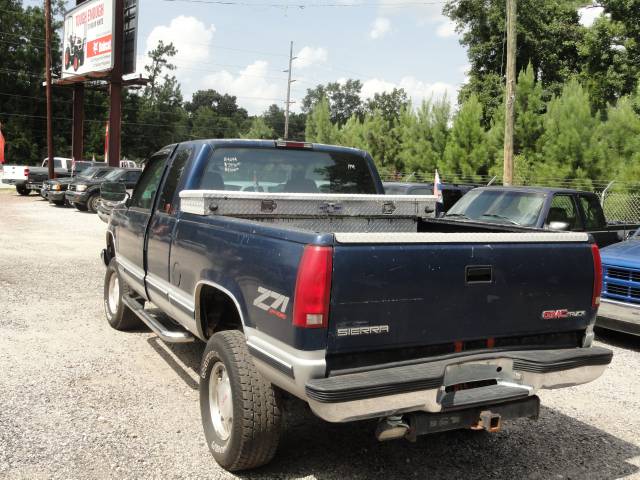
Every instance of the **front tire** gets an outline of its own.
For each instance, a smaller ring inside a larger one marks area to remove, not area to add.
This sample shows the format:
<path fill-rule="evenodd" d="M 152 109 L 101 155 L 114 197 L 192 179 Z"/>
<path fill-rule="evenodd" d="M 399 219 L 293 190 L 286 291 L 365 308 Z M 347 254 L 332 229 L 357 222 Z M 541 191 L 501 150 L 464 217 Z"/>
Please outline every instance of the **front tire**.
<path fill-rule="evenodd" d="M 99 194 L 95 194 L 91 195 L 88 199 L 86 204 L 87 210 L 88 212 L 93 213 L 97 213 L 97 209 L 99 200 Z"/>
<path fill-rule="evenodd" d="M 76 204 L 72 204 L 76 207 L 76 209 L 80 211 L 85 212 L 87 211 L 87 206 L 86 204 L 74 203 Z"/>
<path fill-rule="evenodd" d="M 279 441 L 281 422 L 281 414 L 277 394 L 271 384 L 263 378 L 257 370 L 248 351 L 243 333 L 239 331 L 232 330 L 215 333 L 209 340 L 203 356 L 201 368 L 200 393 L 200 405 L 203 427 L 208 446 L 217 463 L 229 471 L 235 471 L 252 469 L 270 462 L 275 454 Z"/>
<path fill-rule="evenodd" d="M 110 326 L 115 329 L 121 331 L 131 330 L 140 327 L 142 323 L 138 317 L 126 306 L 122 300 L 123 295 L 127 295 L 130 291 L 128 285 L 121 277 L 118 270 L 116 259 L 112 258 L 110 261 L 105 274 L 104 285 L 104 303 L 105 315 Z"/>

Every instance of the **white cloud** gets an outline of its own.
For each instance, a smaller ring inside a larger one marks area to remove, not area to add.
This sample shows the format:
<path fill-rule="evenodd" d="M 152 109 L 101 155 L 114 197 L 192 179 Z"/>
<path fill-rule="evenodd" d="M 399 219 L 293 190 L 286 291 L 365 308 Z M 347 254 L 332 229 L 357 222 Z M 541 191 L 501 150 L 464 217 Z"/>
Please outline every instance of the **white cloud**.
<path fill-rule="evenodd" d="M 181 15 L 172 19 L 168 25 L 159 25 L 153 28 L 146 40 L 146 52 L 153 50 L 161 39 L 165 45 L 172 42 L 177 51 L 177 55 L 169 61 L 177 66 L 174 72 L 181 84 L 183 93 L 187 96 L 199 88 L 199 84 L 203 69 L 208 68 L 201 66 L 213 57 L 213 38 L 216 30 L 213 24 L 208 26 L 193 16 Z M 138 65 L 138 70 L 142 72 L 144 65 Z M 148 56 L 143 63 L 148 64 Z"/>
<path fill-rule="evenodd" d="M 376 78 L 367 80 L 363 82 L 362 95 L 365 99 L 373 97 L 375 93 L 389 92 L 396 88 L 401 88 L 405 90 L 410 98 L 414 107 L 419 106 L 424 99 L 435 98 L 441 98 L 446 95 L 450 102 L 454 102 L 457 97 L 457 90 L 455 86 L 444 82 L 427 83 L 419 80 L 412 76 L 405 76 L 397 83 L 395 83 Z"/>
<path fill-rule="evenodd" d="M 442 23 L 436 28 L 436 34 L 440 37 L 445 38 L 457 35 L 457 33 L 455 30 L 456 24 L 449 20 L 447 20 Z"/>
<path fill-rule="evenodd" d="M 296 56 L 297 57 L 293 67 L 302 69 L 318 63 L 326 63 L 328 56 L 327 50 L 321 47 L 313 48 L 314 47 L 304 46 L 299 52 Z"/>
<path fill-rule="evenodd" d="M 598 17 L 602 15 L 604 8 L 602 7 L 585 7 L 578 10 L 579 16 L 579 23 L 584 26 L 588 27 L 592 26 L 595 21 Z"/>
<path fill-rule="evenodd" d="M 391 23 L 389 19 L 385 17 L 378 17 L 372 24 L 370 33 L 369 34 L 370 38 L 374 39 L 378 39 L 383 37 L 390 31 L 391 27 Z"/>
<path fill-rule="evenodd" d="M 261 60 L 257 60 L 243 69 L 235 75 L 225 70 L 207 75 L 202 79 L 202 88 L 210 88 L 239 97 L 237 102 L 248 110 L 250 114 L 260 114 L 270 105 L 274 103 L 282 104 L 283 93 L 284 87 L 268 81 L 268 62 Z"/>

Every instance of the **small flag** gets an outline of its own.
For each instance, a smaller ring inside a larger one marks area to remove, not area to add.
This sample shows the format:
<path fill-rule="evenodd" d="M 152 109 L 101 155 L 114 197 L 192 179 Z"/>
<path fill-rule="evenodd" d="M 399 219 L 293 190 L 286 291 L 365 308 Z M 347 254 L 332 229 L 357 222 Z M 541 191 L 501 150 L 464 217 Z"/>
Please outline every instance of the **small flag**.
<path fill-rule="evenodd" d="M 1 129 L 2 125 L 0 123 L 0 164 L 4 164 L 5 162 L 5 156 L 4 152 L 5 148 L 5 140 Z"/>
<path fill-rule="evenodd" d="M 104 152 L 105 162 L 109 163 L 108 162 L 108 158 L 109 132 L 109 126 L 108 121 L 106 125 L 105 136 L 105 145 Z"/>
<path fill-rule="evenodd" d="M 436 202 L 442 205 L 443 201 L 441 185 L 441 180 L 438 172 L 436 168 L 434 182 L 433 193 L 436 198 Z"/>

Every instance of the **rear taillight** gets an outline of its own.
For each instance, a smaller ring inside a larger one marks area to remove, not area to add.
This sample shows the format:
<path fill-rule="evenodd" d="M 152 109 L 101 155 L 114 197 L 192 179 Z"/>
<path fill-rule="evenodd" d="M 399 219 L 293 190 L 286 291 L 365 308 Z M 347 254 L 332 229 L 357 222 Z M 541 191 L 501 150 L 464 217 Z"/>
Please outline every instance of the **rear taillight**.
<path fill-rule="evenodd" d="M 600 298 L 602 287 L 602 267 L 601 258 L 598 246 L 596 244 L 592 244 L 591 247 L 593 259 L 594 271 L 594 279 L 592 301 L 592 307 L 597 308 L 600 303 Z"/>
<path fill-rule="evenodd" d="M 331 247 L 307 245 L 304 250 L 300 263 L 296 283 L 294 302 L 293 325 L 302 328 L 326 328 L 328 324 L 329 307 L 332 271 L 332 257 L 333 251 Z"/>
<path fill-rule="evenodd" d="M 24 176 L 27 177 L 28 177 L 29 173 L 30 173 L 30 169 L 26 168 L 24 170 Z"/>

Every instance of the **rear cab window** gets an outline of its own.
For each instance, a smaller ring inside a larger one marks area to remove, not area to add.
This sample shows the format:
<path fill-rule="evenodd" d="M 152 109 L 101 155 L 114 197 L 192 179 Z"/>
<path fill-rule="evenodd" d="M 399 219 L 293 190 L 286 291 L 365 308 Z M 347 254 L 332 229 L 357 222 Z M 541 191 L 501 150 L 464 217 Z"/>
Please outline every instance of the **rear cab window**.
<path fill-rule="evenodd" d="M 366 159 L 354 153 L 268 148 L 222 148 L 215 148 L 208 160 L 198 185 L 198 189 L 257 192 L 284 193 L 334 193 L 373 194 L 377 193 L 375 183 Z"/>

